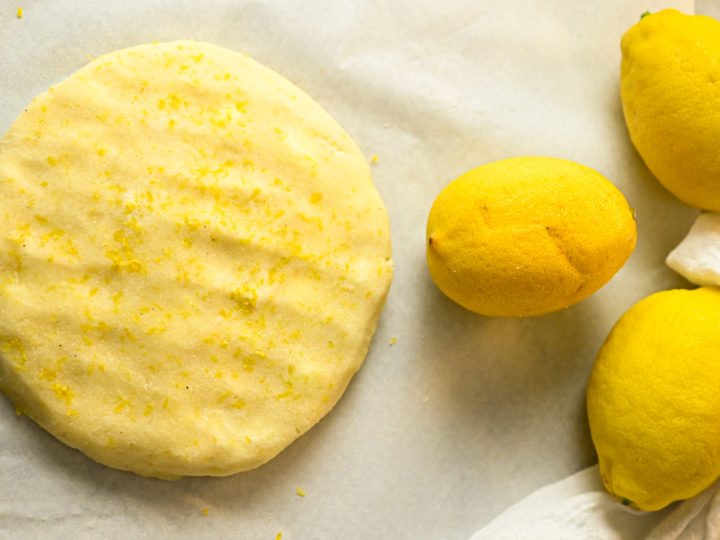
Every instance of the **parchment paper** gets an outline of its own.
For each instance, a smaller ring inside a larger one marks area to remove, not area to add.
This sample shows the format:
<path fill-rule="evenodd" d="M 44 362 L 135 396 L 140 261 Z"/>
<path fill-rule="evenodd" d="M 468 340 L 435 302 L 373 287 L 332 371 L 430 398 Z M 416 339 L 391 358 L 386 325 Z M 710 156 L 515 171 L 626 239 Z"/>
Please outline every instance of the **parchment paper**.
<path fill-rule="evenodd" d="M 354 137 L 367 156 L 378 155 L 373 174 L 391 217 L 396 275 L 381 322 L 365 364 L 334 411 L 272 462 L 254 471 L 225 478 L 193 478 L 172 482 L 148 479 L 102 467 L 52 438 L 0 397 L 0 538 L 213 538 L 286 539 L 464 539 L 504 509 L 537 488 L 595 462 L 584 410 L 585 383 L 597 349 L 616 319 L 636 301 L 657 290 L 688 284 L 664 266 L 664 257 L 684 235 L 697 213 L 670 196 L 651 176 L 632 147 L 623 122 L 619 94 L 620 35 L 646 11 L 672 6 L 691 13 L 692 0 L 521 1 L 512 2 L 415 0 L 338 2 L 314 0 L 0 0 L 0 132 L 4 131 L 36 94 L 104 52 L 145 42 L 187 38 L 208 41 L 246 53 L 288 77 L 320 102 Z M 490 319 L 474 315 L 449 301 L 434 287 L 425 267 L 424 229 L 428 211 L 437 193 L 456 176 L 483 163 L 517 155 L 545 155 L 572 159 L 600 171 L 620 188 L 637 211 L 639 242 L 625 269 L 591 299 L 559 313 L 525 320 Z"/>

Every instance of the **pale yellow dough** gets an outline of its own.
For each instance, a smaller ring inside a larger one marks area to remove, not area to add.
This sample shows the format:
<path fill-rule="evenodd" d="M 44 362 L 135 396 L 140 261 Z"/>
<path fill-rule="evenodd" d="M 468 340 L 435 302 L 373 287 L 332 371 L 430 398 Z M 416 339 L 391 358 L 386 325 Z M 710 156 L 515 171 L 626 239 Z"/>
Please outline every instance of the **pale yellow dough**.
<path fill-rule="evenodd" d="M 36 98 L 0 142 L 0 388 L 22 411 L 62 441 L 106 465 L 150 476 L 225 475 L 253 468 L 270 460 L 333 408 L 364 359 L 393 275 L 388 219 L 365 160 L 353 141 L 319 105 L 287 80 L 244 55 L 204 43 L 183 41 L 140 46 L 106 54 Z"/>

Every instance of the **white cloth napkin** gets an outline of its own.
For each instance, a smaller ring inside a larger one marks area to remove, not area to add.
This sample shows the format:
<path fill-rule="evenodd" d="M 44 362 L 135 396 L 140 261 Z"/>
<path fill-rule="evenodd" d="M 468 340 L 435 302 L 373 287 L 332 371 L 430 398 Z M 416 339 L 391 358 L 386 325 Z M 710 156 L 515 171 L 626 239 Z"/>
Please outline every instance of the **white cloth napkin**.
<path fill-rule="evenodd" d="M 597 466 L 593 466 L 554 484 L 541 488 L 500 515 L 485 527 L 474 534 L 469 540 L 711 540 L 720 538 L 720 481 L 692 499 L 677 503 L 659 512 L 641 512 L 622 505 L 618 499 L 606 492 L 601 482 Z"/>
<path fill-rule="evenodd" d="M 678 246 L 668 255 L 666 262 L 668 266 L 696 285 L 720 285 L 720 214 L 708 212 L 699 215 L 688 234 Z"/>

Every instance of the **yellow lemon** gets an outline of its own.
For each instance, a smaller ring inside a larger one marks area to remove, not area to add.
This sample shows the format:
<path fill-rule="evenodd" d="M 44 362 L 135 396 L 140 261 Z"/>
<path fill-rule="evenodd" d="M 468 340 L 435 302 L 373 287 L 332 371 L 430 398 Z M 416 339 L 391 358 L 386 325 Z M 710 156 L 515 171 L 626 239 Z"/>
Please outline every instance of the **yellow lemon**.
<path fill-rule="evenodd" d="M 720 22 L 707 16 L 691 16 L 669 9 L 644 17 L 624 34 L 622 41 L 621 94 L 626 122 L 633 143 L 648 167 L 660 182 L 677 197 L 686 203 L 702 209 L 720 211 L 720 67 Z"/>
<path fill-rule="evenodd" d="M 704 287 L 696 290 L 671 290 L 654 294 L 636 304 L 619 319 L 599 352 L 592 371 L 587 392 L 587 404 L 591 433 L 599 458 L 600 471 L 606 489 L 641 510 L 659 510 L 674 501 L 693 497 L 713 482 L 720 474 L 720 317 L 720 288 Z"/>
<path fill-rule="evenodd" d="M 534 316 L 565 308 L 591 295 L 609 280 L 624 264 L 635 247 L 636 229 L 632 212 L 622 194 L 608 180 L 592 169 L 567 160 L 542 157 L 518 157 L 489 164 L 473 169 L 452 182 L 439 194 L 430 211 L 427 226 L 427 261 L 431 276 L 440 289 L 450 298 L 466 308 L 483 315 L 509 317 Z"/>

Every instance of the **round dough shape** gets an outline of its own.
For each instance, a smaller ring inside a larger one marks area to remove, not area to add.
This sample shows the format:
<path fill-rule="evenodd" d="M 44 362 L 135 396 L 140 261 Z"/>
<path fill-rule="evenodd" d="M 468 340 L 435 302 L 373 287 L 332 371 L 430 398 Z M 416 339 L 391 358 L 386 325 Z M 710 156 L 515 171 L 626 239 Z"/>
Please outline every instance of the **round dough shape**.
<path fill-rule="evenodd" d="M 0 388 L 17 407 L 56 437 L 101 463 L 147 476 L 228 475 L 266 463 L 332 409 L 364 359 L 393 276 L 388 217 L 365 160 L 353 141 L 319 105 L 287 80 L 244 55 L 204 43 L 181 41 L 133 47 L 102 56 L 33 100 L 0 142 Z"/>

